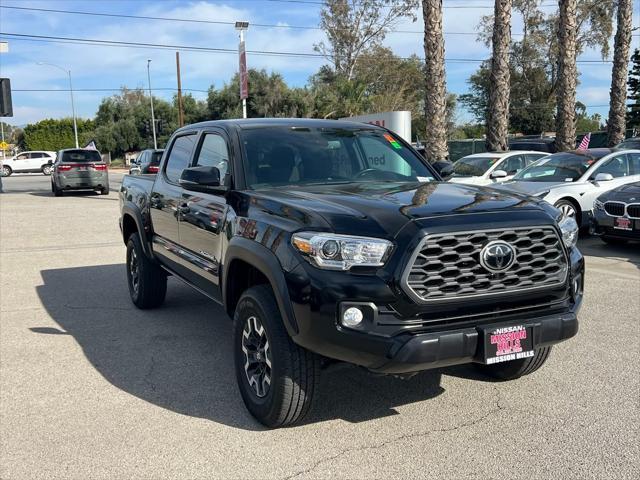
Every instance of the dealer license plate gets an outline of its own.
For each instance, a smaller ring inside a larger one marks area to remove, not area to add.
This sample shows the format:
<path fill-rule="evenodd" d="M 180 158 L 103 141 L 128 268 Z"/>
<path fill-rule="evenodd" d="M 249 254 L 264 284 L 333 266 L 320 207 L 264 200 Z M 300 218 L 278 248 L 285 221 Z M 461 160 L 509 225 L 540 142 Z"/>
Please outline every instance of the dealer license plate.
<path fill-rule="evenodd" d="M 532 335 L 532 329 L 521 325 L 510 326 L 495 328 L 491 328 L 484 331 L 484 363 L 489 364 L 500 363 L 534 356 L 534 351 Z"/>
<path fill-rule="evenodd" d="M 618 217 L 614 219 L 614 229 L 624 230 L 631 231 L 633 228 L 632 224 L 632 220 L 629 219 L 624 217 Z"/>

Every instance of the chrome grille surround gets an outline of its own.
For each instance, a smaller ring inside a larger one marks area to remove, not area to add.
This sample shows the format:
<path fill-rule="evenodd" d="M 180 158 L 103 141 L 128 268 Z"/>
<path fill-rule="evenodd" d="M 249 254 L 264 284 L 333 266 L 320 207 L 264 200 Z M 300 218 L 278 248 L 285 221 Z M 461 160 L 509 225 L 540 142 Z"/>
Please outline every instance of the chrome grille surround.
<path fill-rule="evenodd" d="M 549 289 L 563 285 L 567 281 L 568 269 L 568 259 L 560 237 L 552 225 L 517 228 L 452 232 L 427 234 L 412 254 L 402 276 L 401 287 L 415 302 L 424 304 L 464 299 L 497 296 L 520 292 Z M 485 245 L 496 240 L 508 241 L 516 249 L 516 262 L 503 273 L 491 273 L 480 265 L 479 255 Z"/>

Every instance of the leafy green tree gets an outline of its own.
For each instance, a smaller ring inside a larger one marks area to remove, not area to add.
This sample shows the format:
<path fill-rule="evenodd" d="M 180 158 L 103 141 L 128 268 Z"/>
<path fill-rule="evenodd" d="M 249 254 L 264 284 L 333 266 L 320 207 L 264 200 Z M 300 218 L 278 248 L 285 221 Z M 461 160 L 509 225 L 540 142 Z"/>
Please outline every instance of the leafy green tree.
<path fill-rule="evenodd" d="M 73 148 L 75 145 L 75 140 L 73 126 L 73 121 L 70 117 L 61 119 L 48 119 L 32 124 L 27 125 L 24 129 L 24 138 L 22 143 L 25 150 L 44 150 L 55 151 L 66 148 Z M 77 126 L 79 143 L 81 147 L 92 139 L 95 123 L 91 120 L 81 119 L 77 119 Z"/>
<path fill-rule="evenodd" d="M 635 50 L 631 58 L 632 62 L 632 66 L 629 72 L 628 85 L 628 99 L 631 103 L 628 105 L 627 120 L 627 128 L 640 129 L 640 49 L 635 49 Z"/>
<path fill-rule="evenodd" d="M 360 57 L 364 55 L 373 48 L 379 47 L 389 31 L 403 18 L 409 17 L 416 21 L 415 10 L 418 4 L 418 0 L 326 0 L 320 12 L 320 27 L 326 32 L 327 40 L 314 45 L 314 49 L 325 56 L 330 62 L 334 71 L 348 80 L 353 80 Z"/>
<path fill-rule="evenodd" d="M 249 95 L 247 106 L 247 117 L 300 117 L 307 116 L 308 106 L 306 95 L 304 89 L 293 89 L 289 88 L 280 74 L 276 73 L 268 73 L 264 70 L 249 69 L 248 73 Z M 239 79 L 237 73 L 232 79 L 230 83 L 226 84 L 220 89 L 211 86 L 208 93 L 207 102 L 207 114 L 209 119 L 213 120 L 235 118 L 242 118 L 242 110 L 239 89 Z"/>
<path fill-rule="evenodd" d="M 150 99 L 142 89 L 131 90 L 124 87 L 120 93 L 104 99 L 98 109 L 95 121 L 95 135 L 98 149 L 104 152 L 108 152 L 117 157 L 129 151 L 135 151 L 153 147 L 153 137 L 150 110 Z M 172 103 L 154 97 L 154 110 L 156 122 L 157 143 L 159 148 L 163 148 L 170 136 L 177 128 L 177 110 Z"/>

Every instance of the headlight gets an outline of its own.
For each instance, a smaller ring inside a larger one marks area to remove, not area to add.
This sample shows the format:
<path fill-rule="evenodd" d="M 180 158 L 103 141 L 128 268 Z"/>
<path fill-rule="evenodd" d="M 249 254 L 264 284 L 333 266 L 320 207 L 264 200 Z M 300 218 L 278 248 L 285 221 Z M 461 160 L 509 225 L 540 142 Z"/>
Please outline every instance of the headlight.
<path fill-rule="evenodd" d="M 597 210 L 603 211 L 604 209 L 604 203 L 598 200 L 595 200 L 594 203 L 594 209 Z"/>
<path fill-rule="evenodd" d="M 577 244 L 579 228 L 574 218 L 570 217 L 565 217 L 558 224 L 561 231 L 562 235 L 563 242 L 567 248 L 571 248 Z"/>
<path fill-rule="evenodd" d="M 549 194 L 550 190 L 545 190 L 545 191 L 535 194 L 534 195 L 534 196 L 542 199 L 543 198 L 548 194 Z"/>
<path fill-rule="evenodd" d="M 303 232 L 292 235 L 292 243 L 294 247 L 316 265 L 321 268 L 336 270 L 348 270 L 353 266 L 377 267 L 382 266 L 388 257 L 392 247 L 392 243 L 386 240 L 380 239 L 315 232 Z"/>

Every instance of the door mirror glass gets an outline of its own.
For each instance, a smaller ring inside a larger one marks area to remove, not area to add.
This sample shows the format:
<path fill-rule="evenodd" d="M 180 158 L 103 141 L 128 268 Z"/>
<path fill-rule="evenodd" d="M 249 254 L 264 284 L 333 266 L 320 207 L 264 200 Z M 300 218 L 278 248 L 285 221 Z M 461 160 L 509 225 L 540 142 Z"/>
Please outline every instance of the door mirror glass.
<path fill-rule="evenodd" d="M 496 170 L 491 173 L 490 178 L 494 179 L 505 178 L 507 177 L 507 172 L 503 170 Z"/>
<path fill-rule="evenodd" d="M 219 191 L 223 188 L 220 183 L 220 170 L 216 167 L 205 166 L 207 167 L 192 167 L 184 169 L 179 180 L 179 184 L 186 190 L 205 192 L 210 191 Z"/>
<path fill-rule="evenodd" d="M 595 177 L 595 181 L 598 182 L 603 182 L 610 181 L 614 179 L 613 175 L 609 173 L 598 173 Z"/>
<path fill-rule="evenodd" d="M 449 177 L 454 174 L 453 164 L 449 162 L 433 162 L 432 166 L 438 173 L 443 179 Z"/>

